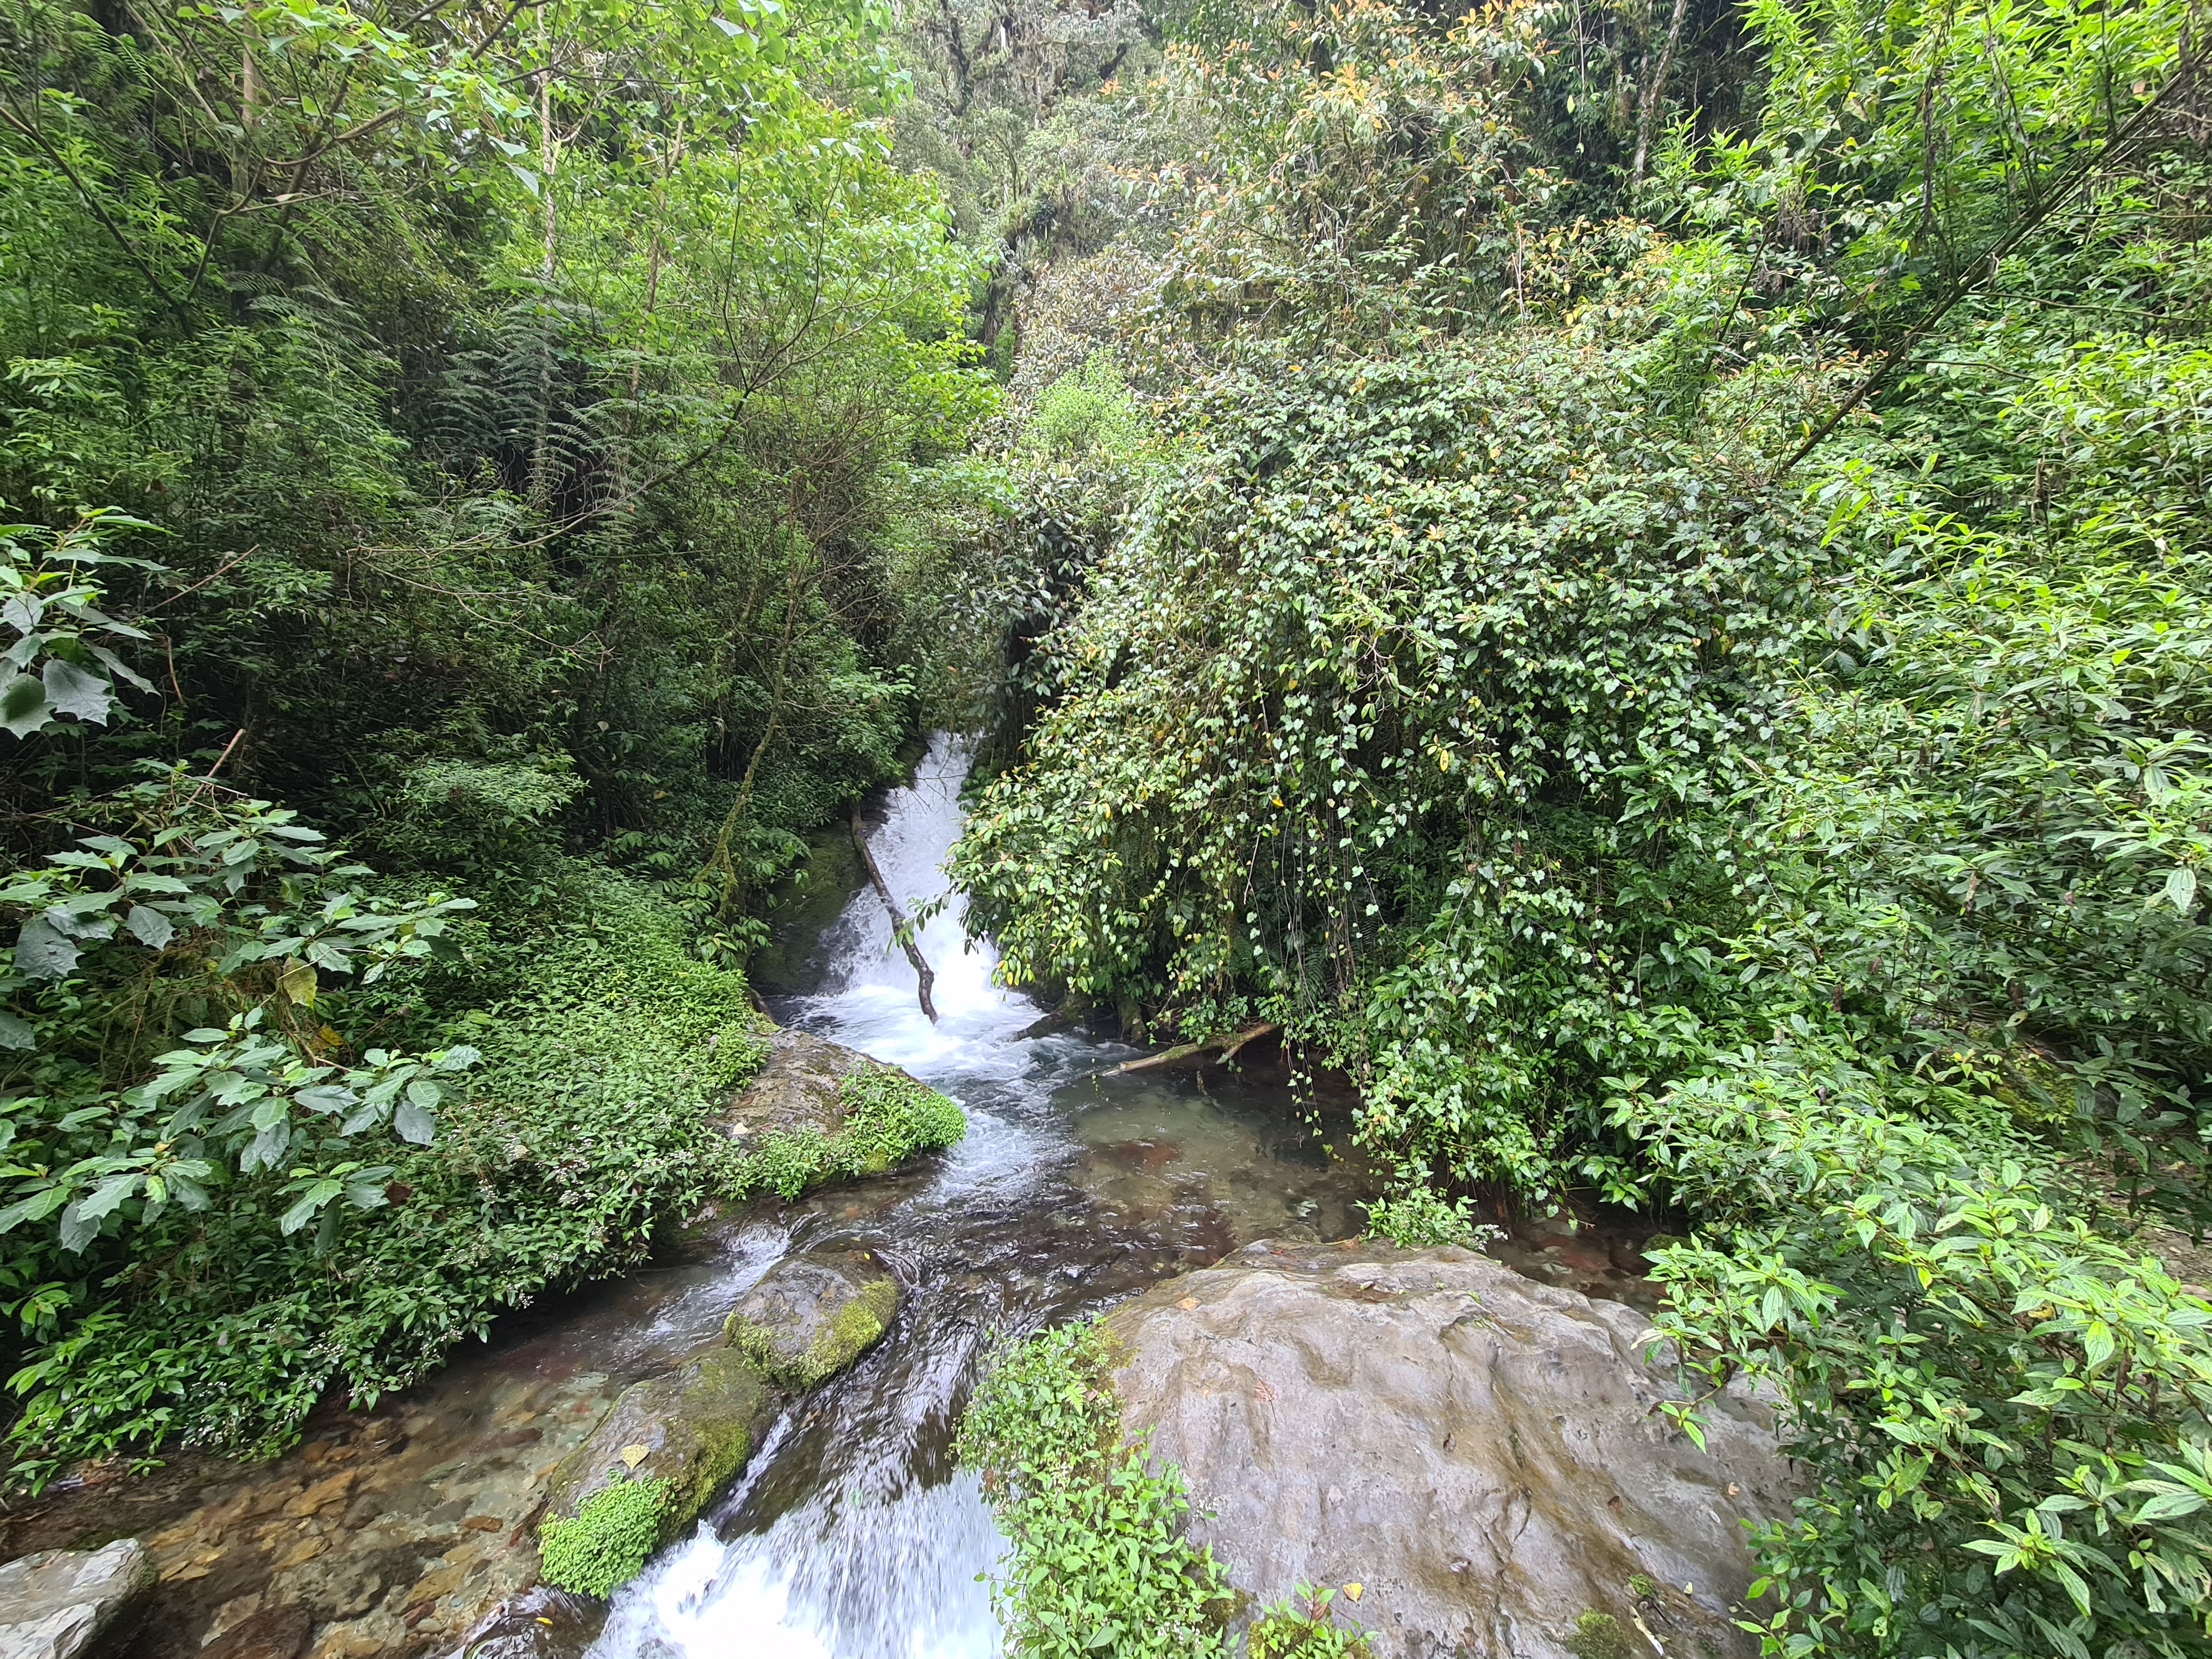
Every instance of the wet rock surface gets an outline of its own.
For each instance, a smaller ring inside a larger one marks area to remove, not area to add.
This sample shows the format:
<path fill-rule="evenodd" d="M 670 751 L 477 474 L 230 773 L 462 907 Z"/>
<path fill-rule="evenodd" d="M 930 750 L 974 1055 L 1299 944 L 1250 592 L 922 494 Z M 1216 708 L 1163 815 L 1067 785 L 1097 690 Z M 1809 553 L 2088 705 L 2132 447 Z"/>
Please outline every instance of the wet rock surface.
<path fill-rule="evenodd" d="M 798 1030 L 782 1029 L 775 1033 L 769 1054 L 750 1082 L 734 1098 L 726 1121 L 732 1135 L 743 1142 L 773 1133 L 813 1132 L 830 1135 L 843 1126 L 846 1114 L 837 1085 L 847 1077 L 869 1073 L 896 1073 L 898 1068 L 875 1060 L 856 1050 Z"/>
<path fill-rule="evenodd" d="M 816 1251 L 780 1260 L 741 1300 L 726 1323 L 726 1338 L 782 1387 L 806 1389 L 845 1369 L 883 1336 L 899 1308 L 899 1284 L 889 1268 L 869 1251 Z"/>
<path fill-rule="evenodd" d="M 1565 1659 L 1586 1614 L 1613 1620 L 1632 1651 L 1654 1644 L 1673 1656 L 1743 1653 L 1747 1640 L 1730 1621 L 1753 1572 L 1739 1518 L 1784 1511 L 1790 1486 L 1762 1404 L 1727 1395 L 1705 1407 L 1708 1449 L 1703 1452 L 1652 1410 L 1675 1393 L 1668 1370 L 1643 1359 L 1644 1316 L 1630 1307 L 1541 1285 L 1468 1250 L 1399 1251 L 1382 1245 L 1276 1246 L 1261 1242 L 1218 1266 L 1163 1283 L 1108 1316 L 1124 1360 L 1114 1376 L 1128 1431 L 1182 1468 L 1192 1497 L 1191 1534 L 1229 1561 L 1237 1587 L 1270 1601 L 1304 1583 L 1362 1586 L 1357 1603 L 1339 1603 L 1370 1628 L 1377 1659 Z"/>
<path fill-rule="evenodd" d="M 574 1516 L 587 1498 L 611 1485 L 629 1479 L 665 1480 L 669 1484 L 661 1516 L 663 1541 L 685 1529 L 723 1485 L 742 1469 L 782 1401 L 756 1364 L 734 1348 L 717 1346 L 694 1356 L 672 1374 L 638 1382 L 625 1391 L 586 1439 L 552 1474 L 545 1504 L 549 1516 Z"/>
<path fill-rule="evenodd" d="M 136 1540 L 120 1539 L 92 1551 L 43 1551 L 0 1565 L 0 1659 L 101 1659 L 116 1650 L 141 1621 L 158 1578 L 149 1553 Z"/>

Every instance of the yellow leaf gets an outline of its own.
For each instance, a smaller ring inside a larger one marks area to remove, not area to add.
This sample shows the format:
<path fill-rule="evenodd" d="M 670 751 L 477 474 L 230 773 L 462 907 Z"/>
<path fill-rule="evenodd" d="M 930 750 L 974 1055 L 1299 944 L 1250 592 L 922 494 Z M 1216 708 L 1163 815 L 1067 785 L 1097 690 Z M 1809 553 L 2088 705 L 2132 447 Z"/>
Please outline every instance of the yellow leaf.
<path fill-rule="evenodd" d="M 293 1003 L 311 1009 L 314 1003 L 318 981 L 316 970 L 312 964 L 295 960 L 288 963 L 278 976 L 278 988 Z"/>

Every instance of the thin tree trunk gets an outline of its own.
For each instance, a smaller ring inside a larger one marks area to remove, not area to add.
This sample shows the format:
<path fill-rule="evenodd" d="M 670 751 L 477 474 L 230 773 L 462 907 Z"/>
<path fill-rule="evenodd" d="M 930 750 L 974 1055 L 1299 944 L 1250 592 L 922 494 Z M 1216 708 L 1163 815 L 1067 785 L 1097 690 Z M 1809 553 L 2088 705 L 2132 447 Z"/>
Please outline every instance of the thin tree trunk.
<path fill-rule="evenodd" d="M 850 819 L 852 836 L 872 884 L 890 916 L 894 933 L 917 975 L 918 999 L 921 1008 L 934 1024 L 939 1018 L 933 999 L 934 975 L 913 938 L 913 930 L 878 866 L 866 835 L 858 803 L 854 804 Z"/>
<path fill-rule="evenodd" d="M 720 830 L 713 852 L 698 873 L 698 880 L 720 872 L 724 884 L 717 908 L 725 915 L 740 890 L 731 851 L 732 838 L 746 815 L 758 768 L 780 730 L 789 659 L 802 585 L 801 563 L 794 547 L 787 568 L 787 603 L 770 697 L 769 717 L 740 781 L 740 788 Z"/>
<path fill-rule="evenodd" d="M 541 70 L 538 82 L 540 133 L 540 191 L 542 201 L 541 312 L 541 356 L 528 495 L 532 505 L 542 508 L 550 498 L 550 418 L 553 385 L 555 330 L 550 305 L 556 266 L 557 217 L 553 176 L 558 158 L 553 121 L 551 94 L 552 71 L 550 59 Z M 544 55 L 546 38 L 545 10 L 541 7 L 538 19 L 541 55 Z"/>
<path fill-rule="evenodd" d="M 1653 125 L 1684 26 L 1687 0 L 1675 0 L 1668 37 L 1652 78 L 1646 88 L 1639 116 L 1638 141 L 1632 164 L 1632 180 L 1639 185 L 1644 177 Z"/>

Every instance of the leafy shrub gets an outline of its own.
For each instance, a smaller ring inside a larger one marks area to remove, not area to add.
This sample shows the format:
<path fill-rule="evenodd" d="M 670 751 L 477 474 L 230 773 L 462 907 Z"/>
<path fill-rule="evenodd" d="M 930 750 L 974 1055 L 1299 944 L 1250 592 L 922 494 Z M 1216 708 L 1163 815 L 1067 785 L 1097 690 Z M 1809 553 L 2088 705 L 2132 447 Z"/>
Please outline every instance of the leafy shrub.
<path fill-rule="evenodd" d="M 1246 1659 L 1371 1659 L 1371 1648 L 1360 1631 L 1346 1629 L 1336 1622 L 1336 1611 L 1333 1606 L 1335 1590 L 1302 1584 L 1291 1597 L 1273 1606 L 1252 1621 L 1245 1634 Z"/>
<path fill-rule="evenodd" d="M 549 1521 L 540 1531 L 541 1573 L 546 1582 L 573 1592 L 603 1598 L 640 1572 L 656 1547 L 668 1492 L 667 1480 L 657 1479 L 618 1480 L 586 1498 L 575 1516 Z"/>
<path fill-rule="evenodd" d="M 1012 1562 L 992 1593 L 1006 1628 L 1008 1651 L 1030 1659 L 1084 1659 L 1102 1650 L 1128 1658 L 1193 1659 L 1228 1651 L 1222 1628 L 1231 1607 L 1222 1569 L 1209 1552 L 1188 1545 L 1180 1529 L 1188 1503 L 1175 1470 L 1151 1473 L 1143 1447 L 1122 1447 L 1119 1406 L 1106 1379 L 1109 1365 L 1103 1330 L 1093 1322 L 1046 1332 L 1002 1350 L 969 1402 L 957 1442 L 959 1461 L 981 1476 L 988 1498 L 1012 1545 Z"/>
<path fill-rule="evenodd" d="M 1080 366 L 1057 379 L 1040 394 L 1024 434 L 1024 444 L 1051 462 L 1125 465 L 1133 459 L 1148 435 L 1146 420 L 1125 385 L 1119 364 L 1110 349 L 1094 350 Z"/>
<path fill-rule="evenodd" d="M 1550 1186 L 1595 1137 L 1597 1066 L 1638 1006 L 1695 990 L 1710 909 L 1726 903 L 1729 843 L 1711 814 L 1750 781 L 1744 752 L 1778 718 L 1815 544 L 1808 515 L 1760 490 L 1650 404 L 1622 393 L 1632 356 L 1563 333 L 1533 331 L 1395 355 L 1303 362 L 1279 347 L 1252 345 L 1176 410 L 1195 445 L 1090 580 L 1083 607 L 1040 647 L 1058 678 L 1023 760 L 983 792 L 952 866 L 1015 975 L 1142 1001 L 1188 1024 L 1222 1025 L 1261 1012 L 1337 1050 L 1366 1085 L 1362 1133 L 1397 1156 L 1408 1184 Z"/>
<path fill-rule="evenodd" d="M 964 1137 L 967 1123 L 957 1103 L 901 1072 L 870 1066 L 841 1079 L 837 1092 L 846 1116 L 835 1140 L 839 1173 L 857 1174 L 876 1172 L 915 1152 L 951 1145 Z"/>
<path fill-rule="evenodd" d="M 738 1194 L 769 1190 L 789 1200 L 815 1184 L 879 1172 L 918 1152 L 950 1145 L 964 1137 L 967 1123 L 956 1103 L 900 1073 L 871 1068 L 841 1079 L 837 1088 L 845 1119 L 828 1135 L 808 1129 L 771 1133 L 738 1163 L 732 1188 Z"/>
<path fill-rule="evenodd" d="M 1424 1186 L 1403 1189 L 1365 1206 L 1370 1231 L 1402 1248 L 1420 1248 L 1454 1244 L 1474 1248 L 1497 1231 L 1471 1219 L 1472 1200 L 1465 1196 L 1449 1200 L 1432 1188 Z"/>
<path fill-rule="evenodd" d="M 1626 1079 L 1614 1110 L 1638 1133 L 1673 1192 L 1709 1218 L 1702 1238 L 1656 1253 L 1668 1300 L 1654 1323 L 1715 1389 L 1738 1374 L 1778 1385 L 1786 1401 L 1786 1448 L 1814 1479 L 1791 1519 L 1767 1527 L 1755 1540 L 1766 1575 L 1754 1588 L 1770 1653 L 1858 1648 L 1928 1655 L 2203 1651 L 2212 1582 L 2212 1304 L 2180 1286 L 2153 1256 L 2108 1240 L 2063 1206 L 2063 1192 L 2035 1149 L 2005 1133 L 2002 1104 L 1966 1087 L 1930 1083 L 1801 1034 L 1717 1060 L 1656 1095 Z M 1694 1406 L 1674 1408 L 1695 1432 Z"/>
<path fill-rule="evenodd" d="M 342 1253 L 319 1255 L 310 1237 L 276 1232 L 285 1193 L 234 1186 L 228 1201 L 198 1213 L 172 1209 L 135 1249 L 89 1273 L 16 1291 L 29 1348 L 12 1382 L 25 1406 L 11 1432 L 21 1452 L 15 1475 L 35 1480 L 65 1460 L 175 1442 L 237 1449 L 281 1446 L 322 1394 L 334 1384 L 364 1403 L 434 1370 L 451 1344 L 484 1333 L 500 1310 L 525 1305 L 541 1291 L 619 1271 L 641 1261 L 661 1224 L 738 1185 L 737 1157 L 719 1121 L 728 1093 L 756 1068 L 767 1047 L 741 977 L 691 957 L 682 919 L 646 889 L 587 866 L 573 872 L 562 915 L 499 917 L 461 930 L 462 960 L 415 964 L 326 1012 L 330 1019 L 467 1035 L 482 1051 L 471 1100 L 447 1110 L 435 1143 L 390 1154 L 385 1205 L 355 1219 Z"/>

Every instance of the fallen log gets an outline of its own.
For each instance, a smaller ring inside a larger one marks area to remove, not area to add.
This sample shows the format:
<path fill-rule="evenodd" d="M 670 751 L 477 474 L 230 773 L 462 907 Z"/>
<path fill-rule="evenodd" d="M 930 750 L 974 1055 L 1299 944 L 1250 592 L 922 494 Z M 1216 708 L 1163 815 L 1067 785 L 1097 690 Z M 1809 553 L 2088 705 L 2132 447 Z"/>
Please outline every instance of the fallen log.
<path fill-rule="evenodd" d="M 1225 1033 L 1199 1042 L 1178 1045 L 1151 1056 L 1123 1063 L 1103 1073 L 1107 1076 L 1121 1075 L 1192 1063 L 1202 1066 L 1211 1063 L 1227 1064 L 1249 1042 L 1280 1030 L 1279 1022 L 1260 1022 L 1234 1035 Z"/>
<path fill-rule="evenodd" d="M 871 849 L 863 826 L 859 804 L 855 801 L 850 820 L 852 836 L 871 882 L 890 915 L 895 937 L 917 974 L 918 1001 L 922 1011 L 933 1024 L 939 1018 L 933 1001 L 933 974 L 915 940 L 912 928 L 883 877 Z"/>

